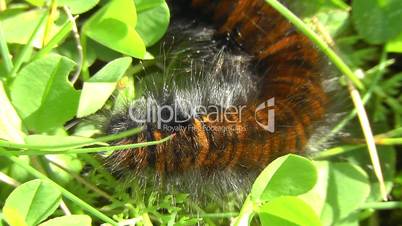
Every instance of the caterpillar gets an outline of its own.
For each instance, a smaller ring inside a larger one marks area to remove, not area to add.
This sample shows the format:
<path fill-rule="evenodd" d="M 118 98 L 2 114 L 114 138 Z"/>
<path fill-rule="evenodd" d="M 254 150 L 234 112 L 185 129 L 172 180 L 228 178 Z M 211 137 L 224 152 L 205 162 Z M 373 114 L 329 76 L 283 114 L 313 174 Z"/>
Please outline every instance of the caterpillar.
<path fill-rule="evenodd" d="M 120 140 L 114 143 L 120 145 L 158 140 L 174 134 L 172 139 L 159 145 L 114 152 L 105 158 L 106 164 L 117 177 L 139 180 L 169 187 L 187 192 L 196 193 L 206 187 L 214 191 L 223 193 L 249 187 L 259 172 L 277 157 L 290 153 L 304 154 L 309 149 L 309 144 L 321 122 L 326 120 L 327 110 L 332 102 L 332 90 L 327 87 L 326 60 L 306 37 L 295 29 L 288 21 L 262 0 L 203 0 L 181 1 L 168 1 L 172 14 L 171 26 L 163 39 L 154 49 L 156 57 L 154 69 L 145 69 L 140 83 L 141 97 L 130 101 L 124 109 L 113 112 L 107 121 L 104 130 L 108 134 L 113 134 L 137 127 L 145 128 L 140 134 Z"/>

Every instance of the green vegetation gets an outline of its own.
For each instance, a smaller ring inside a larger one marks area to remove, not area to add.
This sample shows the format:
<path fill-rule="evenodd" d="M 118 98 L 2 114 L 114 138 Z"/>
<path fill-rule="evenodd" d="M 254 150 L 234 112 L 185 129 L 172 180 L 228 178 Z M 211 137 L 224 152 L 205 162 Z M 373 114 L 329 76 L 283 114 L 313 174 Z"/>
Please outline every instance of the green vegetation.
<path fill-rule="evenodd" d="M 345 113 L 332 129 L 316 143 L 326 148 L 307 157 L 288 155 L 275 160 L 260 174 L 243 204 L 237 209 L 235 200 L 228 200 L 225 209 L 213 202 L 201 208 L 185 194 L 173 194 L 163 195 L 153 191 L 144 190 L 134 183 L 130 188 L 131 192 L 126 192 L 115 178 L 109 173 L 92 153 L 118 150 L 159 144 L 171 138 L 148 143 L 113 146 L 106 143 L 138 133 L 142 128 L 133 129 L 116 135 L 100 136 L 98 128 L 93 122 L 81 119 L 103 108 L 118 108 L 127 97 L 135 97 L 134 77 L 154 58 L 148 50 L 166 33 L 170 16 L 169 9 L 163 0 L 25 0 L 0 0 L 0 225 L 27 226 L 75 225 L 80 226 L 122 223 L 144 225 L 194 225 L 198 223 L 210 225 L 236 225 L 259 224 L 272 226 L 311 225 L 333 225 L 348 226 L 367 225 L 395 225 L 402 221 L 402 177 L 400 153 L 402 142 L 402 2 L 398 0 L 317 0 L 289 1 L 290 11 L 275 0 L 266 0 L 318 46 L 340 71 L 342 89 L 351 96 L 345 96 Z M 333 136 L 341 133 L 346 134 L 337 142 L 328 142 Z"/>

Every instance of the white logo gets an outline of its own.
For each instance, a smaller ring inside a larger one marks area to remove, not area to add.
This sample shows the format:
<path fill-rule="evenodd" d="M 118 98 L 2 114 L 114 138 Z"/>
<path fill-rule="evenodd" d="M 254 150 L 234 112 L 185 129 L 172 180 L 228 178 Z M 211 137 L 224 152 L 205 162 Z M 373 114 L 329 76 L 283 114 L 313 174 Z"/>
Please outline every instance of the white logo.
<path fill-rule="evenodd" d="M 241 123 L 243 111 L 246 107 L 245 105 L 237 106 L 229 106 L 222 110 L 220 107 L 213 105 L 207 107 L 203 106 L 192 106 L 187 112 L 182 110 L 176 102 L 172 105 L 158 105 L 155 101 L 150 98 L 142 98 L 135 101 L 130 104 L 129 113 L 130 119 L 139 124 L 151 123 L 155 123 L 158 129 L 167 128 L 167 126 L 185 124 L 191 121 L 191 119 L 200 115 L 206 116 L 209 122 L 218 122 Z M 271 98 L 257 106 L 255 113 L 255 119 L 258 125 L 265 130 L 272 133 L 275 132 L 275 111 L 273 108 L 275 104 L 275 98 Z M 267 123 L 259 121 L 257 117 L 257 112 L 267 109 L 268 122 Z M 236 115 L 235 120 L 230 115 Z M 192 105 L 192 103 L 188 103 L 188 107 Z"/>
<path fill-rule="evenodd" d="M 262 103 L 256 108 L 255 113 L 255 117 L 257 124 L 265 130 L 270 132 L 273 133 L 275 132 L 275 111 L 276 110 L 272 109 L 275 105 L 275 98 L 272 98 L 267 101 Z M 258 122 L 257 113 L 258 112 L 265 109 L 269 110 L 268 111 L 268 121 L 267 125 L 259 121 Z"/>

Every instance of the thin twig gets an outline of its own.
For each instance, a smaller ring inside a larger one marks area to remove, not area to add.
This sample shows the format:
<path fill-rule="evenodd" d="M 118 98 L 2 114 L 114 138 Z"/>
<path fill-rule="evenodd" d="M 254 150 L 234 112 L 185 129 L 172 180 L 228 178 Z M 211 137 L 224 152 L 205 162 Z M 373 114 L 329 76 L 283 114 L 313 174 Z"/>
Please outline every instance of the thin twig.
<path fill-rule="evenodd" d="M 73 17 L 73 16 L 70 10 L 67 6 L 64 6 L 63 8 L 68 17 L 72 24 L 72 30 L 75 41 L 78 54 L 78 67 L 76 71 L 73 76 L 72 75 L 71 81 L 73 84 L 77 81 L 81 72 L 83 64 L 83 49 L 81 44 L 80 37 L 77 26 L 76 22 L 76 18 L 78 17 Z"/>
<path fill-rule="evenodd" d="M 392 61 L 387 61 L 386 58 L 386 51 L 384 50 L 380 60 L 380 63 L 366 72 L 366 74 L 370 74 L 375 73 L 374 78 L 375 78 L 371 83 L 362 99 L 363 103 L 366 105 L 372 96 L 373 93 L 376 88 L 378 83 L 382 77 L 386 68 L 387 68 Z M 353 109 L 350 113 L 341 120 L 329 133 L 317 142 L 319 146 L 324 143 L 328 141 L 328 139 L 332 137 L 337 133 L 343 129 L 350 121 L 356 117 L 357 113 L 356 109 Z"/>
<path fill-rule="evenodd" d="M 359 120 L 363 131 L 368 148 L 369 154 L 374 168 L 374 172 L 379 182 L 381 194 L 384 200 L 387 200 L 387 194 L 379 158 L 375 140 L 367 114 L 367 113 L 364 107 L 364 103 L 359 92 L 355 87 L 351 80 L 348 80 L 348 88 L 353 102 L 356 109 Z M 335 43 L 331 36 L 318 20 L 317 18 L 313 18 L 313 22 L 316 26 L 317 30 L 322 34 L 322 36 L 329 46 L 336 49 Z"/>
<path fill-rule="evenodd" d="M 392 201 L 390 202 L 376 202 L 366 203 L 360 208 L 363 209 L 375 209 L 379 210 L 396 209 L 402 209 L 402 202 L 398 201 Z"/>
<path fill-rule="evenodd" d="M 192 217 L 206 218 L 214 219 L 221 218 L 231 218 L 235 217 L 239 215 L 239 212 L 226 212 L 222 213 L 207 213 L 195 215 L 192 215 Z"/>
<path fill-rule="evenodd" d="M 363 102 L 361 98 L 360 94 L 350 81 L 348 81 L 348 85 L 351 96 L 354 104 L 357 111 L 358 117 L 365 137 L 369 152 L 370 157 L 374 168 L 374 172 L 379 182 L 381 194 L 383 198 L 383 200 L 387 200 L 387 194 L 383 176 L 376 146 L 375 141 L 370 124 Z"/>
<path fill-rule="evenodd" d="M 345 145 L 347 146 L 342 146 L 329 149 L 319 152 L 318 152 L 311 156 L 313 158 L 311 159 L 318 160 L 327 159 L 335 156 L 347 153 L 351 151 L 354 151 L 360 148 L 362 148 L 366 146 L 364 145 Z"/>
<path fill-rule="evenodd" d="M 401 145 L 402 143 L 402 138 L 400 137 L 393 138 L 383 137 L 379 137 L 377 134 L 375 137 L 374 135 L 375 144 L 380 145 Z M 355 144 L 365 144 L 366 142 L 366 140 L 361 138 L 356 138 L 352 139 L 347 139 L 348 143 Z"/>
<path fill-rule="evenodd" d="M 254 212 L 254 205 L 252 201 L 250 196 L 248 196 L 245 201 L 240 211 L 239 216 L 234 219 L 234 223 L 233 224 L 234 226 L 238 226 L 249 225 L 250 221 L 255 213 Z"/>
<path fill-rule="evenodd" d="M 64 213 L 64 214 L 68 216 L 73 214 L 71 212 L 69 209 L 63 199 L 62 201 L 61 199 L 60 208 Z"/>
<path fill-rule="evenodd" d="M 20 185 L 20 183 L 14 179 L 12 178 L 0 171 L 0 181 L 4 182 L 5 183 L 14 187 L 16 187 Z"/>

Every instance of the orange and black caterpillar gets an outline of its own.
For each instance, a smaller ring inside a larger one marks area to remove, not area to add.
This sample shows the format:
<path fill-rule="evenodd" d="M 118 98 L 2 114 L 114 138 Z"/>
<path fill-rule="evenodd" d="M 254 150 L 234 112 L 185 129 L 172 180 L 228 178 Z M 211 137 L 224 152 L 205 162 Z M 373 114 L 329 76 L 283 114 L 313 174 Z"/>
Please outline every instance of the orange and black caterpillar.
<path fill-rule="evenodd" d="M 331 94 L 323 84 L 328 77 L 323 75 L 326 62 L 307 38 L 296 30 L 289 22 L 262 0 L 206 0 L 176 1 L 170 2 L 173 14 L 171 27 L 166 36 L 156 48 L 158 57 L 157 64 L 163 69 L 145 70 L 141 84 L 143 91 L 142 97 L 130 103 L 128 109 L 113 114 L 109 120 L 105 129 L 106 133 L 116 133 L 143 125 L 144 131 L 138 135 L 120 140 L 115 144 L 124 144 L 158 140 L 175 133 L 171 140 L 160 145 L 115 152 L 106 158 L 107 163 L 116 176 L 124 177 L 133 175 L 139 178 L 152 178 L 158 182 L 182 186 L 186 184 L 187 192 L 193 191 L 195 182 L 200 181 L 223 191 L 241 186 L 248 186 L 259 172 L 274 159 L 288 153 L 304 153 L 310 138 L 321 120 L 325 120 L 326 110 L 331 101 Z M 268 128 L 263 125 L 271 125 L 273 119 L 275 126 Z M 223 185 L 222 176 L 226 178 L 227 183 Z M 272 119 L 272 109 L 275 113 Z"/>

